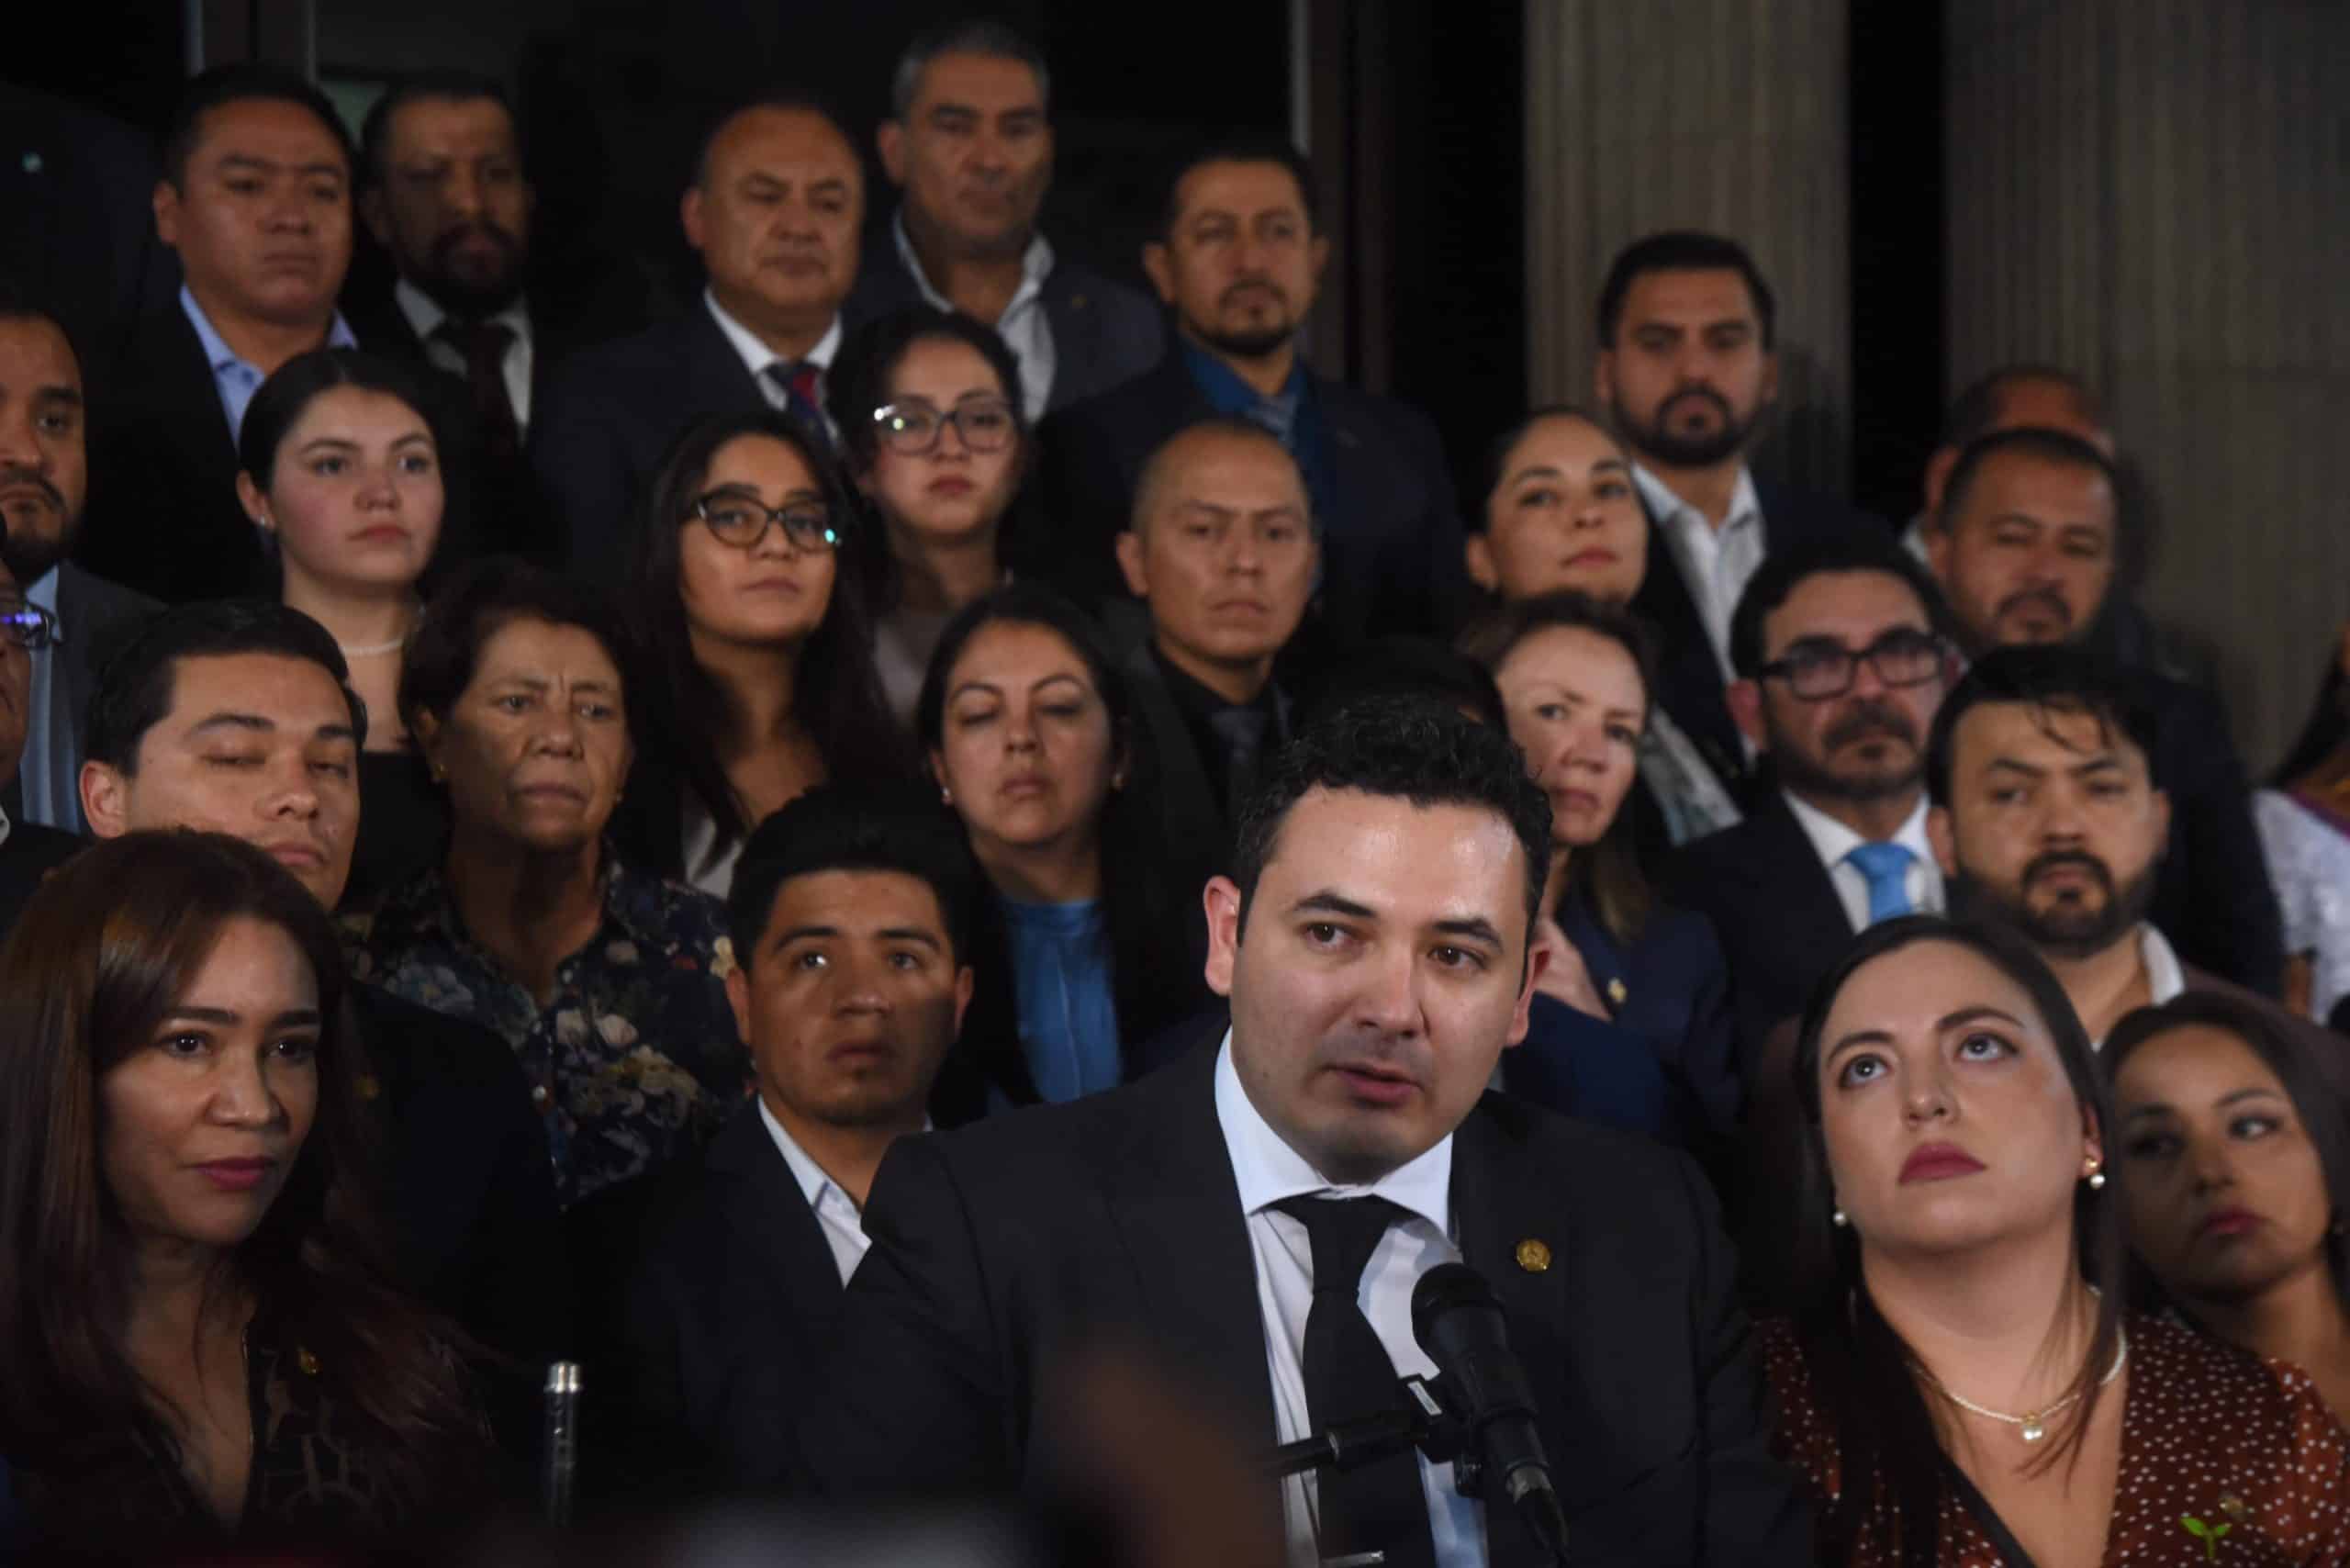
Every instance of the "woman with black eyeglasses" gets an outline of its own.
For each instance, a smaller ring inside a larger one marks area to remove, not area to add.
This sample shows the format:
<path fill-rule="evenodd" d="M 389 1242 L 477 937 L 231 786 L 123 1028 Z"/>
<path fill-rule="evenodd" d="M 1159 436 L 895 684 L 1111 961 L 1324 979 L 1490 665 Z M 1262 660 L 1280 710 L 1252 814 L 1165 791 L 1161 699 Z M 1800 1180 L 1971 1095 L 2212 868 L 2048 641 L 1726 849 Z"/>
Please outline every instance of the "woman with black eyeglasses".
<path fill-rule="evenodd" d="M 630 597 L 632 628 L 654 700 L 644 715 L 643 756 L 616 827 L 628 859 L 722 897 L 730 887 L 735 854 L 753 825 L 817 782 L 910 778 L 913 765 L 884 710 L 873 671 L 870 625 L 859 591 L 842 579 L 839 551 L 851 527 L 849 503 L 830 463 L 785 414 L 764 412 L 705 418 L 682 434 L 657 475 L 634 543 Z"/>
<path fill-rule="evenodd" d="M 877 614 L 875 657 L 885 699 L 900 723 L 910 729 L 923 675 L 945 626 L 954 614 L 1008 579 L 1010 519 L 1030 464 L 1030 439 L 1020 400 L 1017 364 L 995 331 L 968 316 L 924 307 L 899 311 L 861 327 L 845 344 L 827 378 L 827 400 L 852 479 L 878 526 L 850 540 L 847 562 Z"/>

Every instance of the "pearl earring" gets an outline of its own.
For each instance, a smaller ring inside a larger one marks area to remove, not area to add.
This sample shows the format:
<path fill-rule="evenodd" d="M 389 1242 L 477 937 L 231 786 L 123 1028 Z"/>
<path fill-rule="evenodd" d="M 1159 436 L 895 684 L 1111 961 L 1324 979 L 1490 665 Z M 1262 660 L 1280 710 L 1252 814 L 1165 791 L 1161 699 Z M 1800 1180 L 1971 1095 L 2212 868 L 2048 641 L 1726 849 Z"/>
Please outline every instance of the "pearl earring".
<path fill-rule="evenodd" d="M 943 804 L 951 806 L 953 801 L 951 791 L 948 788 L 942 786 L 940 791 L 940 798 Z"/>
<path fill-rule="evenodd" d="M 2086 1178 L 2088 1187 L 2093 1191 L 2101 1191 L 2106 1183 L 2106 1178 L 2099 1164 L 2093 1159 L 2089 1164 Z"/>
<path fill-rule="evenodd" d="M 1831 1220 L 1833 1225 L 1838 1227 L 1843 1227 L 1848 1226 L 1848 1219 L 1844 1212 L 1840 1207 L 1833 1210 L 1831 1214 Z"/>

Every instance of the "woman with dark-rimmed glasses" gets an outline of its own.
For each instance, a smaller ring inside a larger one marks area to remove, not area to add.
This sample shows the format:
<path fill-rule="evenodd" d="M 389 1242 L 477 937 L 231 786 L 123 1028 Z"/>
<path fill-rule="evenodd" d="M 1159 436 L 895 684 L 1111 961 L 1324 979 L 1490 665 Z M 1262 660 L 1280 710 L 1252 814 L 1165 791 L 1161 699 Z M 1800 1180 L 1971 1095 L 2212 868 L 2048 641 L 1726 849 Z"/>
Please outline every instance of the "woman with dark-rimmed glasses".
<path fill-rule="evenodd" d="M 877 614 L 875 658 L 889 710 L 909 729 L 930 656 L 950 618 L 1008 578 L 1010 520 L 1032 456 L 1016 364 L 995 330 L 965 315 L 923 307 L 902 310 L 871 322 L 849 337 L 827 378 L 828 410 L 838 430 L 849 476 L 878 526 L 850 540 L 849 565 Z"/>
<path fill-rule="evenodd" d="M 643 716 L 643 755 L 617 825 L 628 858 L 722 898 L 741 844 L 758 822 L 818 782 L 909 778 L 912 766 L 883 708 L 872 666 L 872 631 L 859 591 L 842 579 L 840 551 L 851 528 L 851 508 L 831 464 L 786 415 L 766 412 L 705 418 L 682 434 L 657 475 L 634 545 L 629 614 L 653 700 Z"/>

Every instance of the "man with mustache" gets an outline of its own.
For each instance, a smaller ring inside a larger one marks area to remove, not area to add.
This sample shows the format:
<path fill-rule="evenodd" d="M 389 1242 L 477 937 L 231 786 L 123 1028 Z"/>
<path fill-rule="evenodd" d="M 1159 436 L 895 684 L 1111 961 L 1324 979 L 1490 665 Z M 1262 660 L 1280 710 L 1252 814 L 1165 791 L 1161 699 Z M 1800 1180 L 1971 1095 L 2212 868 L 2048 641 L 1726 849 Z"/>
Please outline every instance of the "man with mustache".
<path fill-rule="evenodd" d="M 1742 1070 L 1751 1084 L 1770 1030 L 1801 1010 L 1815 982 L 1833 967 L 1854 935 L 1882 919 L 1943 908 L 1942 879 L 1926 835 L 1925 740 L 1958 662 L 1942 627 L 1940 599 L 1930 579 L 1893 541 L 1855 538 L 1770 555 L 1749 583 L 1730 628 L 1736 679 L 1727 696 L 1742 734 L 1767 762 L 1776 789 L 1737 824 L 1684 846 L 1672 876 L 1678 901 L 1708 915 L 1730 960 Z"/>
<path fill-rule="evenodd" d="M 864 1213 L 871 1246 L 850 1285 L 827 1384 L 805 1406 L 798 1454 L 809 1480 L 833 1495 L 939 1494 L 1016 1486 L 1037 1495 L 1083 1495 L 1089 1479 L 1067 1381 L 1090 1350 L 1136 1353 L 1220 1415 L 1244 1453 L 1400 1407 L 1399 1376 L 1432 1370 L 1412 1326 L 1414 1288 L 1427 1269 L 1459 1260 L 1489 1282 L 1521 1363 L 1577 1561 L 1780 1565 L 1811 1561 L 1808 1525 L 1771 1458 L 1756 1361 L 1706 1182 L 1685 1158 L 1485 1092 L 1503 1050 L 1523 1039 L 1544 958 L 1530 941 L 1550 849 L 1548 803 L 1507 736 L 1426 697 L 1351 704 L 1305 730 L 1244 807 L 1234 875 L 1206 884 L 1210 985 L 1231 999 L 1231 1029 L 1152 1076 L 1107 1093 L 893 1145 Z M 1357 1467 L 1214 1499 L 1214 1506 L 1283 1518 L 1290 1562 L 1345 1560 L 1452 1567 L 1552 1562 L 1490 1468 L 1472 1496 L 1454 1490 L 1454 1470 L 1405 1449 Z"/>
<path fill-rule="evenodd" d="M 629 526 L 672 439 L 698 415 L 782 409 L 827 449 L 834 441 L 823 416 L 823 376 L 843 338 L 841 308 L 856 275 L 865 197 L 861 162 L 833 116 L 810 99 L 768 94 L 728 112 L 710 129 L 679 206 L 687 241 L 700 256 L 709 280 L 701 298 L 677 319 L 583 351 L 558 366 L 531 427 L 531 469 L 562 524 L 570 570 L 593 582 L 610 584 L 621 568 Z"/>
<path fill-rule="evenodd" d="M 1043 429 L 1041 492 L 1066 545 L 1065 586 L 1083 599 L 1121 597 L 1113 539 L 1129 516 L 1143 465 L 1170 434 L 1212 413 L 1248 420 L 1270 431 L 1296 461 L 1323 534 L 1316 627 L 1335 636 L 1449 633 L 1470 607 L 1463 536 L 1449 472 L 1432 423 L 1418 410 L 1313 373 L 1296 342 L 1329 256 L 1312 167 L 1285 140 L 1237 134 L 1200 145 L 1174 167 L 1158 234 L 1142 246 L 1142 265 L 1172 318 L 1174 344 L 1155 368 L 1121 387 L 1053 416 Z"/>
<path fill-rule="evenodd" d="M 1970 444 L 1954 462 L 1925 537 L 1932 569 L 1948 598 L 1960 637 L 1973 655 L 2012 644 L 2087 644 L 2113 584 L 2118 523 L 2116 474 L 2099 448 L 2064 431 L 2026 428 L 1995 431 Z M 2252 813 L 2247 781 L 2222 713 L 2212 693 L 2143 666 L 2122 666 L 2120 678 L 2154 721 L 2149 756 L 2154 779 L 2170 801 L 2169 846 L 2154 886 L 2153 917 L 2188 960 L 2271 997 L 2282 991 L 2283 926 Z"/>
<path fill-rule="evenodd" d="M 876 139 L 883 167 L 903 198 L 884 242 L 871 248 L 846 313 L 857 323 L 921 303 L 959 311 L 995 328 L 1019 364 L 1024 405 L 1032 426 L 1048 412 L 1113 388 L 1151 368 L 1163 353 L 1165 334 L 1157 308 L 1142 293 L 1062 254 L 1037 230 L 1037 218 L 1051 181 L 1054 154 L 1047 64 L 1034 45 L 1001 22 L 984 19 L 948 25 L 918 38 L 900 59 L 893 77 L 891 112 Z"/>
<path fill-rule="evenodd" d="M 2152 769 L 2159 723 L 2130 681 L 2076 645 L 2002 647 L 1978 661 L 1943 703 L 1928 746 L 1929 834 L 1959 911 L 2008 923 L 2032 943 L 2057 975 L 2093 1040 L 2102 1041 L 2121 1015 L 2190 990 L 2250 994 L 2187 960 L 2152 913 L 2174 805 Z M 2285 1026 L 2322 1041 L 2327 1034 L 2262 998 L 2252 999 Z"/>
<path fill-rule="evenodd" d="M 297 354 L 320 348 L 359 346 L 335 306 L 352 252 L 352 146 L 335 109 L 310 82 L 280 67 L 250 62 L 215 67 L 187 83 L 162 137 L 162 175 L 151 194 L 157 236 L 176 252 L 185 281 L 173 308 L 143 322 L 92 400 L 91 501 L 76 556 L 93 571 L 170 603 L 253 591 L 264 566 L 259 535 L 235 498 L 236 439 L 247 405 L 266 377 Z"/>
<path fill-rule="evenodd" d="M 117 629 L 159 609 L 155 601 L 89 571 L 70 558 L 80 535 L 89 473 L 85 442 L 87 406 L 79 357 L 61 321 L 47 309 L 0 287 L 0 522 L 6 522 L 0 548 L 21 613 L 46 623 L 40 635 L 19 644 L 27 688 L 17 708 L 21 760 L 0 801 L 10 821 L 79 834 L 83 825 L 78 787 L 85 709 Z"/>
<path fill-rule="evenodd" d="M 1657 700 L 1743 805 L 1768 798 L 1724 695 L 1731 679 L 1730 621 L 1748 583 L 1769 554 L 1851 535 L 1884 538 L 1888 526 L 1841 500 L 1757 480 L 1744 456 L 1779 389 L 1775 298 L 1750 254 L 1735 241 L 1707 233 L 1669 230 L 1626 246 L 1612 263 L 1598 300 L 1595 395 L 1635 459 L 1633 477 L 1653 531 L 1649 570 L 1631 605 L 1661 634 Z"/>

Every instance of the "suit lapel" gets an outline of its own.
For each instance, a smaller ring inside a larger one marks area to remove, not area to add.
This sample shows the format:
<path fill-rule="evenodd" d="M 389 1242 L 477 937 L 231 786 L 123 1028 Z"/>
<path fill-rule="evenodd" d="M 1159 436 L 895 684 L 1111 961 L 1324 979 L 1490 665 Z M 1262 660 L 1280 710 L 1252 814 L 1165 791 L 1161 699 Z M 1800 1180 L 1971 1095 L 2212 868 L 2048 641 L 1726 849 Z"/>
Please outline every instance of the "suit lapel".
<path fill-rule="evenodd" d="M 685 369 L 688 390 L 688 409 L 699 412 L 762 412 L 772 408 L 755 380 L 711 313 L 707 300 L 698 296 L 689 307 L 685 333 Z"/>
<path fill-rule="evenodd" d="M 1100 338 L 1102 312 L 1081 287 L 1069 280 L 1066 265 L 1056 265 L 1043 287 L 1043 304 L 1054 349 L 1055 370 L 1046 409 L 1049 413 L 1105 389 L 1093 385 L 1102 355 Z"/>
<path fill-rule="evenodd" d="M 1648 569 L 1631 607 L 1657 631 L 1660 656 L 1658 700 L 1699 748 L 1708 765 L 1734 793 L 1743 793 L 1750 772 L 1743 747 L 1728 711 L 1720 669 L 1679 564 L 1660 523 L 1643 509 L 1649 523 Z"/>
<path fill-rule="evenodd" d="M 1794 950 L 1809 953 L 1839 951 L 1855 934 L 1828 868 L 1821 863 L 1816 848 L 1783 797 L 1774 791 L 1766 806 L 1755 814 L 1759 832 L 1765 834 L 1767 876 L 1764 883 L 1780 901 Z"/>
<path fill-rule="evenodd" d="M 730 1181 L 724 1225 L 733 1255 L 755 1260 L 755 1269 L 778 1299 L 790 1303 L 792 1318 L 819 1337 L 837 1315 L 843 1296 L 836 1263 L 793 1173 L 765 1126 L 755 1101 L 740 1107 L 711 1146 L 709 1169 Z"/>

